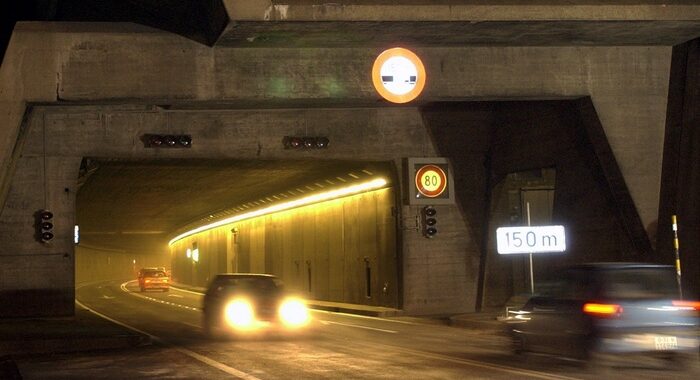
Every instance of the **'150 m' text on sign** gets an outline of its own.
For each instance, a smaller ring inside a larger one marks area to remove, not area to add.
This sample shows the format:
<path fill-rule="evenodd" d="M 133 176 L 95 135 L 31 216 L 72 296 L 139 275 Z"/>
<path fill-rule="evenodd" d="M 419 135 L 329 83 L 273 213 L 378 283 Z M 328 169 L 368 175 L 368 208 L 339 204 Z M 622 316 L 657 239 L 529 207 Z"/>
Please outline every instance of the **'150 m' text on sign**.
<path fill-rule="evenodd" d="M 502 227 L 497 229 L 497 249 L 499 254 L 537 253 L 552 252 L 564 252 L 566 249 L 565 231 L 563 226 L 523 226 L 521 227 Z"/>

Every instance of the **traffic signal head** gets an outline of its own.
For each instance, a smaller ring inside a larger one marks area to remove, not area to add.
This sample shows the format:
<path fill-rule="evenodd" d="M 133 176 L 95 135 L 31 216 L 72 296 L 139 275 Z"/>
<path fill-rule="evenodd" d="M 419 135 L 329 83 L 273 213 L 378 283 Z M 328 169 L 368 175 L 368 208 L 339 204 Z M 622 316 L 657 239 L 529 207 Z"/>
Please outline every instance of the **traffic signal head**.
<path fill-rule="evenodd" d="M 329 140 L 327 137 L 293 136 L 285 136 L 283 140 L 283 144 L 285 149 L 303 150 L 316 149 L 323 149 L 327 148 L 329 144 Z"/>
<path fill-rule="evenodd" d="M 53 213 L 47 210 L 39 210 L 36 215 L 36 221 L 37 237 L 39 241 L 43 243 L 47 243 L 54 238 L 53 227 L 54 227 L 53 220 Z"/>
<path fill-rule="evenodd" d="M 437 221 L 436 217 L 437 213 L 436 209 L 432 206 L 425 206 L 422 210 L 421 221 L 423 234 L 426 238 L 430 238 L 434 237 L 437 233 Z"/>
<path fill-rule="evenodd" d="M 190 148 L 192 144 L 192 137 L 189 135 L 166 135 L 150 134 L 146 134 L 141 137 L 145 147 L 152 148 Z"/>

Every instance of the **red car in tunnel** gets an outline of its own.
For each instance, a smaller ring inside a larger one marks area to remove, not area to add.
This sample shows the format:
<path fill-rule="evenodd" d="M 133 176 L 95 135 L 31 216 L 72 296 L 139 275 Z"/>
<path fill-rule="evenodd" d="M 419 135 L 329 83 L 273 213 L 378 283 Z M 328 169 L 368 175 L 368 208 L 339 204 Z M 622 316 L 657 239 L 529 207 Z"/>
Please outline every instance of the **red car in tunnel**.
<path fill-rule="evenodd" d="M 165 271 L 159 268 L 144 268 L 139 271 L 138 275 L 138 279 L 139 287 L 142 292 L 151 289 L 157 289 L 163 291 L 168 291 L 170 286 L 169 279 Z"/>

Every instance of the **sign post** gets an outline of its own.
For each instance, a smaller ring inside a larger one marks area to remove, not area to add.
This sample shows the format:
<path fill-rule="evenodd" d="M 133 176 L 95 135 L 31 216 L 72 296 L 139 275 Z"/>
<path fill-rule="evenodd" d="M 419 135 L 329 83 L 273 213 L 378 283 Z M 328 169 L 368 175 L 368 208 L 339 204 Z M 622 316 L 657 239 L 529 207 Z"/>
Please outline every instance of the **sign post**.
<path fill-rule="evenodd" d="M 530 276 L 531 294 L 534 294 L 534 276 L 533 263 L 533 259 L 532 252 L 530 252 L 529 255 L 529 262 Z M 530 204 L 528 201 L 526 204 L 527 219 L 528 227 L 531 226 L 530 213 Z"/>
<path fill-rule="evenodd" d="M 530 226 L 529 203 L 527 204 L 528 218 L 528 226 L 512 227 L 501 227 L 497 229 L 497 249 L 499 254 L 529 254 L 530 272 L 530 283 L 531 293 L 534 293 L 533 253 L 562 252 L 566 251 L 566 240 L 564 227 L 560 225 L 548 226 Z"/>

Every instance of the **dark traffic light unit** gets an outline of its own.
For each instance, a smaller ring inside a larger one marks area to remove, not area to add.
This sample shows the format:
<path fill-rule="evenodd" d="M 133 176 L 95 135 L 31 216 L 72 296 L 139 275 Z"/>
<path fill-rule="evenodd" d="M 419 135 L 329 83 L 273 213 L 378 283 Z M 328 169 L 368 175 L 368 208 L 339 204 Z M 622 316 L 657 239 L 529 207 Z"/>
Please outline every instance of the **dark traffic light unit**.
<path fill-rule="evenodd" d="M 168 135 L 150 134 L 146 134 L 141 137 L 145 147 L 154 148 L 190 148 L 192 144 L 192 137 L 189 135 Z"/>
<path fill-rule="evenodd" d="M 427 238 L 433 238 L 437 233 L 437 226 L 436 228 L 437 221 L 436 217 L 437 211 L 433 206 L 425 206 L 422 208 L 421 221 L 423 235 Z"/>
<path fill-rule="evenodd" d="M 36 230 L 37 240 L 43 243 L 47 243 L 54 238 L 53 227 L 54 227 L 53 220 L 53 213 L 47 210 L 39 210 L 36 214 Z"/>
<path fill-rule="evenodd" d="M 310 137 L 306 136 L 302 137 L 292 136 L 284 136 L 283 142 L 285 149 L 323 149 L 328 147 L 329 141 L 328 137 Z"/>

